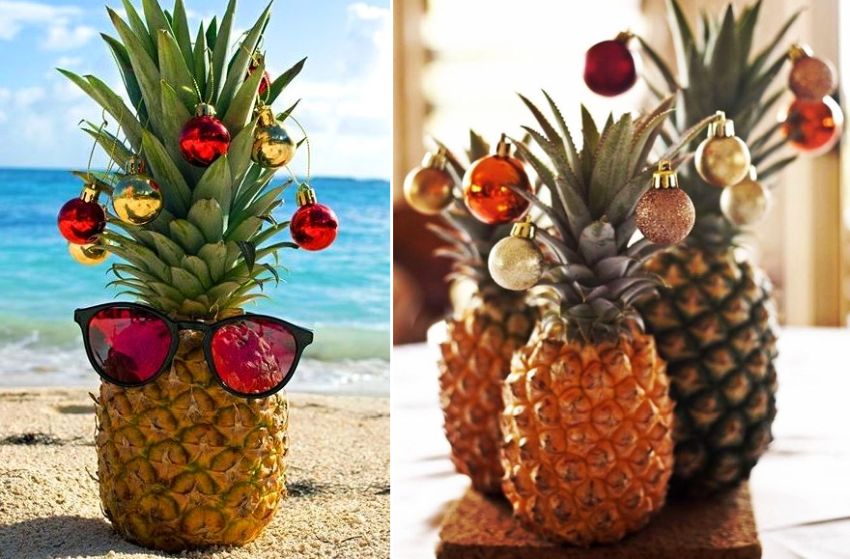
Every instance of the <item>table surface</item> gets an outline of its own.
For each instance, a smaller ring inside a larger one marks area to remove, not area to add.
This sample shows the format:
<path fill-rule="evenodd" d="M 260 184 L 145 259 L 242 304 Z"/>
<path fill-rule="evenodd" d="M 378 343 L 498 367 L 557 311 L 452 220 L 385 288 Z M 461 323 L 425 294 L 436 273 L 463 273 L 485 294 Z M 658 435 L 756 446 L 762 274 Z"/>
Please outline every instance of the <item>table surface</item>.
<path fill-rule="evenodd" d="M 850 557 L 850 403 L 850 329 L 788 327 L 782 330 L 779 342 L 777 416 L 774 426 L 774 441 L 753 472 L 751 482 L 756 518 L 766 559 L 837 559 Z M 460 497 L 468 486 L 467 477 L 455 473 L 448 456 L 449 447 L 442 432 L 442 417 L 439 406 L 435 347 L 423 344 L 394 347 L 392 358 L 391 389 L 391 471 L 392 559 L 433 559 L 439 525 L 448 504 Z"/>

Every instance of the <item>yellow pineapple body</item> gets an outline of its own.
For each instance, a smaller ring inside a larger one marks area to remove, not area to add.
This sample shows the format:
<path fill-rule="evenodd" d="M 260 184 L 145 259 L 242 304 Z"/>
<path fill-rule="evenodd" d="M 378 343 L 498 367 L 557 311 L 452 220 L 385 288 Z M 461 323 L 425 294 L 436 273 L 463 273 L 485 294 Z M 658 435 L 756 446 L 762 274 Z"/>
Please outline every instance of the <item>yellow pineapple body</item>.
<path fill-rule="evenodd" d="M 171 551 L 215 545 L 240 545 L 254 540 L 271 520 L 281 498 L 285 496 L 285 458 L 288 446 L 287 435 L 288 409 L 285 395 L 251 400 L 230 395 L 219 386 L 207 366 L 199 333 L 182 332 L 173 367 L 154 382 L 143 387 L 126 389 L 112 384 L 102 383 L 96 410 L 98 425 L 96 440 L 100 494 L 105 513 L 117 531 L 130 540 L 145 546 Z"/>
<path fill-rule="evenodd" d="M 595 344 L 567 338 L 565 324 L 559 319 L 546 319 L 535 331 L 529 343 L 516 353 L 504 389 L 505 407 L 502 418 L 503 441 L 504 491 L 518 518 L 531 530 L 549 539 L 579 545 L 614 542 L 643 527 L 664 504 L 673 462 L 673 404 L 669 396 L 665 365 L 657 353 L 653 338 L 635 328 L 611 340 Z"/>
<path fill-rule="evenodd" d="M 656 337 L 659 352 L 668 363 L 668 373 L 671 378 L 671 394 L 676 402 L 676 462 L 672 485 L 673 492 L 699 497 L 734 486 L 746 478 L 771 441 L 771 426 L 776 413 L 775 400 L 777 385 L 775 366 L 777 327 L 770 283 L 766 275 L 745 260 L 738 261 L 732 248 L 714 250 L 680 246 L 655 255 L 646 263 L 646 269 L 663 277 L 667 286 L 660 290 L 660 298 L 651 301 L 641 308 L 649 331 Z"/>
<path fill-rule="evenodd" d="M 440 363 L 440 396 L 444 419 L 444 429 L 452 450 L 451 458 L 458 471 L 469 476 L 475 489 L 480 492 L 491 494 L 500 493 L 503 472 L 499 455 L 502 437 L 499 424 L 502 407 L 502 383 L 510 370 L 510 362 L 513 351 L 526 344 L 534 323 L 534 312 L 526 303 L 524 298 L 513 294 L 504 294 L 476 298 L 455 317 L 447 320 L 447 341 L 441 344 L 442 359 Z"/>

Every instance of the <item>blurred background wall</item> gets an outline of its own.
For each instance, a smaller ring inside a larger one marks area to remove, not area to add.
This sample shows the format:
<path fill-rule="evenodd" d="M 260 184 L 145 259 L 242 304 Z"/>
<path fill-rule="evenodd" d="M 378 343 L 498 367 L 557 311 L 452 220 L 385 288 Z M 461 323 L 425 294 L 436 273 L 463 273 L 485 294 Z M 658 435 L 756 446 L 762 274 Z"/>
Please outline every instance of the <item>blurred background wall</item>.
<path fill-rule="evenodd" d="M 540 89 L 546 89 L 560 105 L 570 126 L 580 126 L 578 103 L 584 103 L 598 121 L 612 112 L 634 111 L 651 103 L 650 95 L 641 81 L 626 94 L 613 98 L 598 97 L 587 89 L 581 77 L 586 48 L 627 28 L 647 38 L 670 63 L 675 63 L 664 0 L 597 0 L 580 4 L 547 0 L 527 0 L 521 3 L 498 0 L 395 0 L 394 5 L 394 270 L 394 342 L 399 343 L 421 340 L 428 325 L 443 316 L 448 308 L 447 288 L 442 279 L 448 265 L 430 254 L 439 243 L 423 228 L 426 220 L 407 207 L 400 193 L 405 172 L 417 165 L 435 137 L 460 151 L 465 147 L 470 127 L 494 142 L 501 132 L 517 135 L 520 125 L 530 123 L 530 116 L 515 94 L 519 92 L 538 99 Z M 797 325 L 846 326 L 850 288 L 850 253 L 848 185 L 850 166 L 840 147 L 819 158 L 801 157 L 768 185 L 773 187 L 774 201 L 770 215 L 755 231 L 753 254 L 775 283 L 783 323 Z M 850 39 L 840 40 L 842 32 L 850 31 L 850 5 L 836 0 L 765 0 L 756 34 L 756 50 L 772 39 L 783 22 L 798 8 L 806 8 L 785 40 L 807 42 L 818 55 L 833 60 L 841 76 L 850 76 Z M 693 24 L 700 9 L 719 11 L 727 4 L 725 0 L 681 0 Z M 734 1 L 737 7 L 750 2 Z"/>

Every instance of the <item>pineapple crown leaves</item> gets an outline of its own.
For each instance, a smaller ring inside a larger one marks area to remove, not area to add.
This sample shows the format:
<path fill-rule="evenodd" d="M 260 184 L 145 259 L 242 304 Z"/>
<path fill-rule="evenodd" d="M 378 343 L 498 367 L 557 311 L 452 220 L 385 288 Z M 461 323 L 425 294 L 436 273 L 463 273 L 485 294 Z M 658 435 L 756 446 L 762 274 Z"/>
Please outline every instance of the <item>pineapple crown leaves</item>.
<path fill-rule="evenodd" d="M 785 91 L 781 86 L 771 90 L 787 59 L 786 51 L 776 52 L 778 46 L 799 16 L 799 11 L 791 15 L 762 50 L 753 53 L 753 39 L 762 4 L 761 0 L 743 8 L 737 17 L 731 3 L 718 17 L 702 12 L 697 33 L 690 26 L 678 0 L 668 0 L 669 25 L 672 31 L 681 83 L 670 68 L 645 40 L 639 38 L 644 52 L 663 79 L 665 87 L 649 84 L 651 90 L 660 98 L 672 93 L 677 95 L 676 114 L 671 133 L 662 137 L 668 143 L 705 116 L 722 109 L 735 123 L 736 134 L 748 143 L 760 180 L 764 180 L 780 171 L 794 160 L 795 156 L 777 157 L 787 141 L 779 135 L 780 122 L 765 126 L 757 136 L 753 132 L 766 121 Z M 690 166 L 680 172 L 680 184 L 692 197 L 697 213 L 697 223 L 691 236 L 710 244 L 728 245 L 740 231 L 721 216 L 719 205 L 721 190 L 706 184 Z"/>
<path fill-rule="evenodd" d="M 619 334 L 637 316 L 633 309 L 636 302 L 655 293 L 660 278 L 641 271 L 641 264 L 658 248 L 644 239 L 633 241 L 636 229 L 633 213 L 638 200 L 649 186 L 652 173 L 656 166 L 647 161 L 667 119 L 672 112 L 673 98 L 666 98 L 652 111 L 637 117 L 627 114 L 615 120 L 611 115 L 600 131 L 586 108 L 582 107 L 582 147 L 578 149 L 560 111 L 550 96 L 543 92 L 556 125 L 552 123 L 534 103 L 521 96 L 540 128 L 524 127 L 545 156 L 546 162 L 536 156 L 529 147 L 519 143 L 518 147 L 551 195 L 551 203 L 544 202 L 536 195 L 517 191 L 547 216 L 551 224 L 550 230 L 537 229 L 537 237 L 556 257 L 556 261 L 547 271 L 540 284 L 558 293 L 561 303 L 561 314 L 568 322 L 568 332 L 588 340 Z M 659 159 L 684 160 L 681 151 L 708 126 L 712 116 L 698 122 L 669 147 Z"/>
<path fill-rule="evenodd" d="M 487 261 L 491 248 L 510 232 L 511 224 L 491 225 L 480 221 L 471 214 L 465 204 L 461 190 L 457 188 L 454 192 L 455 198 L 449 208 L 442 213 L 445 225 L 429 224 L 428 228 L 448 245 L 435 251 L 437 255 L 449 258 L 454 261 L 449 279 L 469 278 L 477 283 L 480 291 L 497 291 L 501 294 L 505 291 L 492 281 L 487 266 Z M 443 143 L 435 139 L 435 144 L 445 152 L 447 160 L 447 169 L 454 179 L 456 185 L 460 185 L 467 169 L 467 165 Z M 469 146 L 466 151 L 466 158 L 470 163 L 490 154 L 490 145 L 485 139 L 473 130 L 469 130 Z"/>
<path fill-rule="evenodd" d="M 274 237 L 288 228 L 289 221 L 278 223 L 271 217 L 288 183 L 273 186 L 274 170 L 262 168 L 252 162 L 250 155 L 256 121 L 253 114 L 265 68 L 263 62 L 248 72 L 269 20 L 271 3 L 263 10 L 254 24 L 239 38 L 232 37 L 236 0 L 230 0 L 221 19 L 215 18 L 206 26 L 202 23 L 192 39 L 183 0 L 176 0 L 172 11 L 163 10 L 156 0 L 143 0 L 141 15 L 129 0 L 122 0 L 126 17 L 107 9 L 118 36 L 102 35 L 119 68 L 129 104 L 98 77 L 59 70 L 117 121 L 119 132 L 113 133 L 86 121 L 81 128 L 124 170 L 132 154 L 142 154 L 149 174 L 160 185 L 165 205 L 158 218 L 144 226 L 132 226 L 110 216 L 111 228 L 102 236 L 110 251 L 125 262 L 112 264 L 113 284 L 124 288 L 125 292 L 169 313 L 188 317 L 211 318 L 227 308 L 235 308 L 264 295 L 258 292 L 268 280 L 278 282 L 278 250 L 298 247 L 292 242 L 274 242 Z M 196 103 L 210 102 L 233 138 L 227 152 L 206 169 L 192 166 L 183 159 L 178 143 L 182 125 L 193 116 Z M 271 105 L 303 68 L 304 58 L 273 80 L 262 102 Z M 89 172 L 81 175 L 87 180 L 97 179 L 105 189 L 116 177 Z"/>

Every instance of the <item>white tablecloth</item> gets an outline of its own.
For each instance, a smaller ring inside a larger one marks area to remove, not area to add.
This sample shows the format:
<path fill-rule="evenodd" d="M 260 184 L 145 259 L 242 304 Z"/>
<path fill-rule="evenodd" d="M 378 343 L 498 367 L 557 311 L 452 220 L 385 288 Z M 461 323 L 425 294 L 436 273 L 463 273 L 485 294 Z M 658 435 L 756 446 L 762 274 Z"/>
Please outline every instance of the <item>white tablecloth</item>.
<path fill-rule="evenodd" d="M 752 473 L 751 488 L 765 559 L 827 559 L 850 558 L 850 329 L 785 328 L 780 338 L 778 413 L 774 426 L 774 443 Z M 439 408 L 435 349 L 424 344 L 395 347 L 392 355 L 391 402 L 392 559 L 432 559 L 437 541 L 437 531 L 447 504 L 461 496 L 468 484 L 467 478 L 455 473 L 448 457 L 449 448 L 442 432 L 442 417 Z"/>

